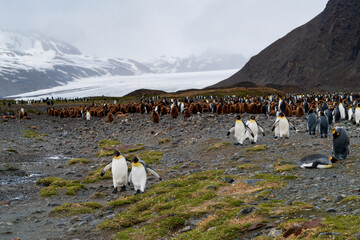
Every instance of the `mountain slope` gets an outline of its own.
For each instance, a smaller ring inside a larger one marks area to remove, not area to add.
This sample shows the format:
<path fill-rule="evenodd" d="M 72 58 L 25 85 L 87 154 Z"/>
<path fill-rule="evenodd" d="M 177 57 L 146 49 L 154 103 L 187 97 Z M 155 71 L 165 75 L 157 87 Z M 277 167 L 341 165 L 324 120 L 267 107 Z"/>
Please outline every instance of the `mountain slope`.
<path fill-rule="evenodd" d="M 6 31 L 0 31 L 0 83 L 2 87 L 0 89 L 0 97 L 47 88 L 63 85 L 75 79 L 99 76 L 134 75 L 152 72 L 149 68 L 138 62 L 131 60 L 126 60 L 117 58 L 107 59 L 102 59 L 82 55 L 78 49 L 69 44 L 46 36 L 38 33 L 22 33 Z"/>
<path fill-rule="evenodd" d="M 309 89 L 316 89 L 325 91 L 350 90 L 360 90 L 360 59 L 358 55 L 360 47 L 360 3 L 356 0 L 330 0 L 327 5 L 324 11 L 304 25 L 297 28 L 262 51 L 257 55 L 251 58 L 247 64 L 239 71 L 232 76 L 210 87 L 211 88 L 236 86 L 240 86 L 250 82 L 259 85 L 275 87 L 286 86 L 294 86 Z"/>

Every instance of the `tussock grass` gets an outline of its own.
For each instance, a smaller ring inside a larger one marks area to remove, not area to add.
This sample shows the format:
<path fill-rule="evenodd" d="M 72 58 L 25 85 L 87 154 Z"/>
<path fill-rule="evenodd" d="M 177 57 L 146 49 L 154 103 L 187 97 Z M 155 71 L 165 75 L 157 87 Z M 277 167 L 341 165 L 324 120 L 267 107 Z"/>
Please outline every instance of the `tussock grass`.
<path fill-rule="evenodd" d="M 69 160 L 68 165 L 81 164 L 87 164 L 89 160 L 84 158 L 78 159 L 80 158 L 77 158 Z"/>
<path fill-rule="evenodd" d="M 36 131 L 32 130 L 24 130 L 22 131 L 23 133 L 22 137 L 26 138 L 30 138 L 42 141 L 44 136 L 45 137 L 49 135 L 45 133 L 40 133 Z"/>

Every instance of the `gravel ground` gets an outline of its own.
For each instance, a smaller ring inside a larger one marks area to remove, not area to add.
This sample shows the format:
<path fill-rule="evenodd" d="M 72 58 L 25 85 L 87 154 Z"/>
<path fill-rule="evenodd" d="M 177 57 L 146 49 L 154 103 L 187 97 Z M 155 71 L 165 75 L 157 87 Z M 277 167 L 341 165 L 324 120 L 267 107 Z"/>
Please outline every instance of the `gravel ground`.
<path fill-rule="evenodd" d="M 110 209 L 93 214 L 56 218 L 49 216 L 49 212 L 56 206 L 69 202 L 82 202 L 93 201 L 94 192 L 102 191 L 106 196 L 95 201 L 104 204 L 124 194 L 133 194 L 133 190 L 116 195 L 111 194 L 111 180 L 88 184 L 74 196 L 62 195 L 50 198 L 43 198 L 39 196 L 40 187 L 34 183 L 38 179 L 51 176 L 74 180 L 80 180 L 86 177 L 88 173 L 111 159 L 111 157 L 97 158 L 95 154 L 99 151 L 97 142 L 104 139 L 116 139 L 127 145 L 143 144 L 146 149 L 159 151 L 165 153 L 160 163 L 152 165 L 165 181 L 180 176 L 199 171 L 221 169 L 232 175 L 251 176 L 257 173 L 282 174 L 274 170 L 274 164 L 289 164 L 296 165 L 299 159 L 312 153 L 331 154 L 332 135 L 323 140 L 319 135 L 311 136 L 307 134 L 305 118 L 290 117 L 291 121 L 296 125 L 297 131 L 291 131 L 289 139 L 275 139 L 269 129 L 276 118 L 257 115 L 258 121 L 266 130 L 266 137 L 260 137 L 258 144 L 264 144 L 268 147 L 265 151 L 252 153 L 245 150 L 252 146 L 247 139 L 244 146 L 231 145 L 225 148 L 207 152 L 203 150 L 215 143 L 222 142 L 236 143 L 233 136 L 227 137 L 226 133 L 234 123 L 234 115 L 217 115 L 205 114 L 195 115 L 185 121 L 182 116 L 172 120 L 171 115 L 162 116 L 159 124 L 154 124 L 151 120 L 151 115 L 132 114 L 115 120 L 111 123 L 106 123 L 104 118 L 92 118 L 89 122 L 83 119 L 50 117 L 45 114 L 39 115 L 31 114 L 29 120 L 20 119 L 0 121 L 0 169 L 10 163 L 16 168 L 9 171 L 0 171 L 0 239 L 112 239 L 113 232 L 93 232 L 94 226 L 107 219 L 111 219 L 117 213 Z M 339 124 L 349 130 L 351 147 L 350 156 L 340 164 L 331 169 L 303 169 L 297 168 L 290 173 L 299 177 L 296 181 L 290 181 L 287 186 L 274 192 L 274 198 L 284 200 L 290 203 L 294 201 L 303 201 L 313 204 L 322 213 L 334 215 L 359 214 L 360 210 L 351 203 L 339 205 L 335 204 L 346 196 L 359 195 L 360 191 L 359 167 L 357 163 L 360 150 L 360 142 L 358 128 L 350 122 L 343 121 Z M 23 137 L 24 130 L 32 130 L 48 134 L 41 140 Z M 90 163 L 86 164 L 68 166 L 67 161 L 73 158 L 88 158 Z M 236 167 L 245 163 L 258 164 L 257 170 L 240 169 Z M 169 143 L 159 144 L 158 141 L 165 138 L 171 139 Z M 44 112 L 47 106 L 31 106 Z M 158 181 L 150 177 L 148 187 Z M 250 115 L 244 114 L 243 119 L 248 120 Z M 251 234 L 262 234 L 261 230 Z M 275 223 L 283 219 L 274 219 Z M 175 170 L 170 168 L 180 166 Z"/>

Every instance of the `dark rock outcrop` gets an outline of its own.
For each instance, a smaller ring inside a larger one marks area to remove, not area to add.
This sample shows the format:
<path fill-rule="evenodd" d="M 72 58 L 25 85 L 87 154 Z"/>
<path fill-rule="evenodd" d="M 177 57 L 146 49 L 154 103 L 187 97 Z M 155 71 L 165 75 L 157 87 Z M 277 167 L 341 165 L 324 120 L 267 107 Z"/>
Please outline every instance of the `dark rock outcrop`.
<path fill-rule="evenodd" d="M 257 55 L 251 58 L 243 68 L 232 76 L 208 88 L 230 87 L 239 86 L 249 82 L 257 85 L 281 88 L 292 86 L 296 88 L 327 91 L 342 90 L 360 90 L 360 59 L 359 55 L 360 43 L 360 2 L 356 0 L 330 0 L 327 5 L 324 11 L 307 23 L 295 29 L 282 38 L 278 40 L 262 51 Z"/>

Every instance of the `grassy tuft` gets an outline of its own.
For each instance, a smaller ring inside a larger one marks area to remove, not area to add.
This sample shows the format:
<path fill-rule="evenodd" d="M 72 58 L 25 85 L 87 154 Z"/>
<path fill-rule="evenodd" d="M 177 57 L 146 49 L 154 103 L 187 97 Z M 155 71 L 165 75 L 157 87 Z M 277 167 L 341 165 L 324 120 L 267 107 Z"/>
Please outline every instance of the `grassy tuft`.
<path fill-rule="evenodd" d="M 102 149 L 108 147 L 112 147 L 116 145 L 120 144 L 120 141 L 116 140 L 100 140 L 98 143 L 99 147 Z"/>
<path fill-rule="evenodd" d="M 209 147 L 204 150 L 206 151 L 211 151 L 211 150 L 223 148 L 230 145 L 230 142 L 218 142 L 220 143 L 216 143 Z"/>
<path fill-rule="evenodd" d="M 23 134 L 22 136 L 26 138 L 31 138 L 39 140 L 43 140 L 43 138 L 41 137 L 48 136 L 48 134 L 44 133 L 40 133 L 36 131 L 32 130 L 22 130 Z"/>
<path fill-rule="evenodd" d="M 163 144 L 171 141 L 172 140 L 168 138 L 164 138 L 160 140 L 158 140 L 158 144 Z"/>
<path fill-rule="evenodd" d="M 102 205 L 96 202 L 87 202 L 83 203 L 66 203 L 53 209 L 50 213 L 51 216 L 61 217 L 66 216 L 82 214 L 86 214 L 94 212 L 95 210 L 103 207 Z"/>
<path fill-rule="evenodd" d="M 99 168 L 95 170 L 90 172 L 86 178 L 81 182 L 86 183 L 93 183 L 97 182 L 101 180 L 110 179 L 112 179 L 112 172 L 107 170 L 102 178 L 101 175 L 102 170 L 105 166 L 105 164 L 102 164 Z"/>
<path fill-rule="evenodd" d="M 50 197 L 57 194 L 57 190 L 60 189 L 65 189 L 66 191 L 65 195 L 75 195 L 77 191 L 85 187 L 84 186 L 84 185 L 79 182 L 79 181 L 65 180 L 55 177 L 49 177 L 41 179 L 40 179 L 36 181 L 36 184 L 39 185 L 46 186 L 40 190 L 40 196 L 43 197 Z"/>
<path fill-rule="evenodd" d="M 265 149 L 269 148 L 264 144 L 262 145 L 256 145 L 253 147 L 247 148 L 247 151 L 254 152 L 267 150 Z"/>
<path fill-rule="evenodd" d="M 69 160 L 68 165 L 81 164 L 87 164 L 89 160 L 84 158 L 80 159 L 78 158 L 73 159 Z"/>

